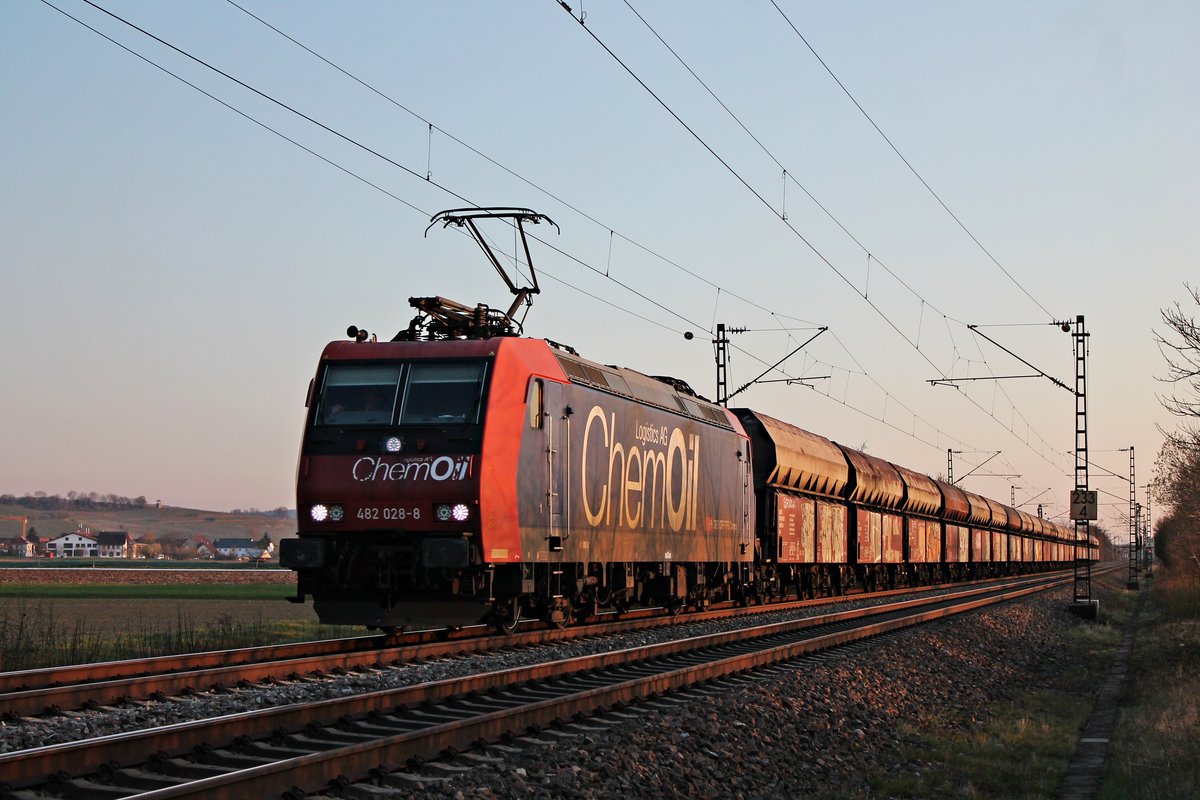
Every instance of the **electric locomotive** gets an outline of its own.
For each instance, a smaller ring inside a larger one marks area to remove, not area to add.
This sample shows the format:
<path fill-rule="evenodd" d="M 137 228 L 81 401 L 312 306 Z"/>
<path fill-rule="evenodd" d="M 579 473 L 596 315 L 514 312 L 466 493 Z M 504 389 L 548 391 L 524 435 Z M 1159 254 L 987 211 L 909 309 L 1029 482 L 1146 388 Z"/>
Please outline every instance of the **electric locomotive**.
<path fill-rule="evenodd" d="M 311 595 L 320 621 L 394 629 L 410 626 L 458 626 L 489 621 L 509 630 L 531 612 L 561 626 L 578 614 L 639 603 L 698 606 L 734 596 L 751 576 L 754 519 L 748 440 L 736 417 L 693 393 L 683 382 L 589 362 L 567 347 L 515 335 L 514 311 L 537 284 L 527 290 L 508 284 L 518 298 L 507 314 L 438 297 L 410 299 L 421 314 L 391 342 L 380 342 L 353 327 L 350 340 L 327 345 L 311 385 L 297 480 L 299 538 L 282 542 L 281 563 L 298 571 L 297 601 Z M 447 211 L 447 223 L 473 227 L 479 217 L 511 216 L 524 237 L 523 223 L 545 219 L 525 209 Z"/>

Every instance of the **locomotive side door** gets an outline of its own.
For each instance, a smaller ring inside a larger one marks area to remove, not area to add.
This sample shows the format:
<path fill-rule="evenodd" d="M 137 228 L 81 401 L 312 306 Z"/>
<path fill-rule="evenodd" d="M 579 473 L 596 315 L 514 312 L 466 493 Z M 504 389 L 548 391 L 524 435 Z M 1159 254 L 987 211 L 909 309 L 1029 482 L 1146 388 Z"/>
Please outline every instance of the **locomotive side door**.
<path fill-rule="evenodd" d="M 742 451 L 739 455 L 739 468 L 741 484 L 740 496 L 741 502 L 741 512 L 739 516 L 739 550 L 741 555 L 753 554 L 753 524 L 751 516 L 754 512 L 754 501 L 752 480 L 751 461 L 749 455 L 749 441 L 745 440 L 742 444 Z"/>
<path fill-rule="evenodd" d="M 545 517 L 545 538 L 551 561 L 561 561 L 561 554 L 565 541 L 570 537 L 566 510 L 568 501 L 567 462 L 569 455 L 569 417 L 564 411 L 562 385 L 551 381 L 545 381 L 542 408 L 542 423 L 545 456 L 544 467 L 546 478 Z"/>

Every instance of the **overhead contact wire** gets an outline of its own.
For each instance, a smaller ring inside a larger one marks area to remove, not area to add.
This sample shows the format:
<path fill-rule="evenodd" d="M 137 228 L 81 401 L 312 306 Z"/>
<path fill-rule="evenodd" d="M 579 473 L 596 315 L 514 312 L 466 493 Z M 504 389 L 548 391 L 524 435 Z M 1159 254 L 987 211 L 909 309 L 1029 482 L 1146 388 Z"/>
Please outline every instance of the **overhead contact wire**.
<path fill-rule="evenodd" d="M 714 282 L 643 244 L 631 239 L 560 196 L 524 176 L 413 110 L 351 72 L 245 8 L 233 0 L 225 0 L 230 4 L 277 34 L 370 91 L 428 126 L 431 131 L 436 131 L 475 155 L 591 222 L 655 258 L 708 285 L 722 290 L 731 296 L 763 311 L 770 311 L 758 303 Z"/>
<path fill-rule="evenodd" d="M 821 65 L 905 165 L 948 214 L 989 259 L 1031 301 L 1050 319 L 1054 319 L 1053 315 L 1002 265 L 953 211 L 908 160 L 850 92 L 779 6 L 776 0 L 769 0 L 787 23 Z"/>
<path fill-rule="evenodd" d="M 718 154 L 692 128 L 627 65 L 589 28 L 580 20 L 571 15 L 588 33 L 593 39 L 598 44 L 673 117 L 709 152 L 757 198 L 799 238 L 857 294 L 898 334 L 915 349 L 927 363 L 944 378 L 948 377 L 944 371 L 929 358 L 921 348 L 918 341 L 915 341 L 910 337 L 895 323 L 886 315 L 878 305 L 871 301 L 866 293 L 857 289 L 852 282 L 813 245 L 787 220 L 786 215 L 782 215 L 774 209 L 766 199 L 758 192 Z M 643 24 L 700 84 L 726 112 L 730 115 L 767 155 L 773 161 L 787 174 L 786 168 L 770 151 L 728 107 L 678 54 L 629 2 L 629 0 L 625 0 L 626 4 Z M 928 305 L 948 320 L 952 318 L 940 311 L 936 305 L 932 304 L 910 286 L 884 263 L 877 258 L 873 258 L 871 253 L 843 224 L 812 196 L 802 184 L 796 182 L 798 186 L 808 194 L 819 207 L 845 232 L 848 237 L 867 253 L 869 259 L 873 259 L 878 263 L 895 279 L 924 304 Z M 1020 437 L 1016 436 L 1015 429 L 1011 426 L 1005 426 L 995 414 L 993 410 L 988 410 L 968 395 L 964 394 L 970 402 L 979 410 L 989 416 L 1012 434 L 1020 441 Z M 1037 452 L 1027 441 L 1024 442 L 1029 449 L 1048 463 L 1057 468 L 1059 466 L 1045 457 L 1044 453 Z M 1025 418 L 1021 415 L 1022 422 L 1024 422 L 1028 430 L 1033 431 L 1045 446 L 1046 439 L 1036 432 Z M 1000 388 L 1014 413 L 1019 413 L 1006 391 Z M 569 9 L 562 0 L 558 0 L 559 4 L 569 13 Z M 872 379 L 879 389 L 886 392 L 880 384 Z M 953 320 L 957 322 L 965 327 L 965 323 L 958 320 Z M 985 357 L 983 363 L 988 363 Z M 897 151 L 897 155 L 903 156 Z M 1013 280 L 1011 274 L 1009 280 Z M 1017 286 L 1025 291 L 1023 287 Z"/>

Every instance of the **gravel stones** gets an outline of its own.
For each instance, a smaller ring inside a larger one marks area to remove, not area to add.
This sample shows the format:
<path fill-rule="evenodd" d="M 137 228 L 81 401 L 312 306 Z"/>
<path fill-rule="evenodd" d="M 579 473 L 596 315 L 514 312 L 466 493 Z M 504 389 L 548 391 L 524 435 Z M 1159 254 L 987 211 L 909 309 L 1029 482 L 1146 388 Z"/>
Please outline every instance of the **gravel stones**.
<path fill-rule="evenodd" d="M 554 746 L 518 742 L 519 753 L 507 753 L 503 764 L 477 768 L 449 779 L 392 795 L 399 798 L 551 797 L 744 798 L 840 797 L 869 794 L 869 776 L 882 770 L 919 774 L 931 765 L 906 762 L 901 755 L 902 736 L 910 729 L 974 727 L 987 704 L 1036 688 L 1046 655 L 1060 649 L 1067 629 L 1081 623 L 1066 611 L 1067 595 L 1057 591 L 888 636 L 864 648 L 849 648 L 683 693 L 672 702 L 654 701 L 584 722 L 590 730 Z M 606 732 L 594 732 L 601 720 L 611 725 Z"/>

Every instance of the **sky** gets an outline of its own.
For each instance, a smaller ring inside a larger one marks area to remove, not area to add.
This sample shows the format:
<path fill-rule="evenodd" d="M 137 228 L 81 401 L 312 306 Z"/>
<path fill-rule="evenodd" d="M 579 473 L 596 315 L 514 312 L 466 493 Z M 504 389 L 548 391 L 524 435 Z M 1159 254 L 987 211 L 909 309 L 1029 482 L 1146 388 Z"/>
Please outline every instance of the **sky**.
<path fill-rule="evenodd" d="M 730 388 L 743 386 L 824 327 L 828 329 L 732 401 L 930 475 L 946 475 L 949 449 L 955 475 L 968 490 L 1063 516 L 1074 481 L 1074 394 L 1041 377 L 930 384 L 931 380 L 1033 374 L 1029 366 L 1074 387 L 1073 337 L 1053 323 L 1084 315 L 1088 335 L 1087 408 L 1093 481 L 1109 528 L 1127 530 L 1129 446 L 1135 446 L 1136 484 L 1145 485 L 1171 417 L 1159 405 L 1165 366 L 1154 340 L 1162 307 L 1187 300 L 1197 261 L 1200 5 L 1190 2 L 795 2 L 574 2 L 573 16 L 553 1 L 435 3 L 103 0 L 97 4 L 147 33 L 80 1 L 5 0 L 0 11 L 0 141 L 6 170 L 0 185 L 3 386 L 0 399 L 0 493 L 98 491 L 214 510 L 291 506 L 306 392 L 322 347 L 354 324 L 388 339 L 412 318 L 408 297 L 434 295 L 507 308 L 509 293 L 471 240 L 428 222 L 437 210 L 475 205 L 531 207 L 557 223 L 530 229 L 540 288 L 523 331 L 569 344 L 592 360 L 681 378 L 713 398 L 715 325 L 749 328 L 731 337 Z M 495 245 L 511 256 L 512 232 L 495 230 Z M 151 34 L 222 71 L 217 73 L 146 35 Z"/>

